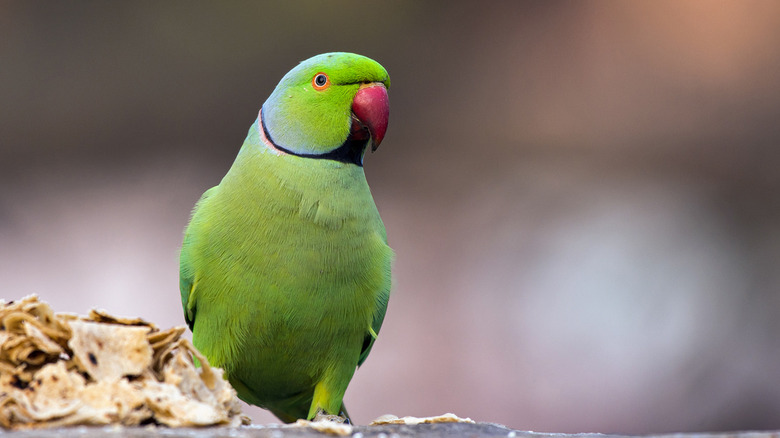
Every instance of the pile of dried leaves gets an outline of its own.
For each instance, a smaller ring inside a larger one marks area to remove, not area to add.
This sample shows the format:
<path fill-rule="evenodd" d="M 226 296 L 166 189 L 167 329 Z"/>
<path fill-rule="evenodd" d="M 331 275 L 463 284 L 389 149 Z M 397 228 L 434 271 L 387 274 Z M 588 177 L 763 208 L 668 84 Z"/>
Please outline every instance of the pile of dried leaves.
<path fill-rule="evenodd" d="M 239 403 L 234 390 L 222 377 L 222 370 L 210 367 L 207 361 L 182 335 L 185 327 L 176 327 L 162 331 L 144 320 L 119 318 L 94 310 L 86 317 L 53 312 L 49 305 L 31 296 L 15 302 L 0 302 L 0 426 L 7 428 L 26 428 L 77 425 L 95 425 L 118 424 L 124 425 L 157 424 L 173 426 L 239 425 L 242 421 Z M 197 357 L 201 367 L 196 369 L 191 356 Z"/>

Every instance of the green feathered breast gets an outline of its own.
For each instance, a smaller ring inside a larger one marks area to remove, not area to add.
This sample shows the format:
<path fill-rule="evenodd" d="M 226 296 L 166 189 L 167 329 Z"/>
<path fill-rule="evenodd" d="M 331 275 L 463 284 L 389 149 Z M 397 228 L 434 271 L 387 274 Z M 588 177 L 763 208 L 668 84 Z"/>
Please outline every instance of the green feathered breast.
<path fill-rule="evenodd" d="M 389 295 L 392 252 L 360 163 L 367 143 L 383 136 L 381 116 L 357 107 L 357 94 L 365 93 L 371 106 L 387 105 L 372 98 L 381 94 L 389 80 L 383 68 L 367 58 L 349 54 L 325 54 L 305 62 L 288 74 L 268 101 L 252 127 L 234 163 L 219 185 L 207 191 L 196 205 L 181 250 L 180 287 L 185 317 L 193 332 L 194 345 L 215 365 L 224 368 L 227 377 L 244 401 L 267 408 L 285 422 L 314 417 L 317 412 L 344 414 L 342 398 L 356 367 L 366 359 L 383 322 Z M 311 127 L 297 118 L 301 103 L 341 115 L 318 117 Z M 321 142 L 310 148 L 304 142 L 317 136 L 318 130 L 326 131 L 331 147 Z M 326 90 L 343 88 L 320 102 L 311 103 Z M 328 76 L 329 88 L 316 89 L 323 71 Z M 354 73 L 356 63 L 364 70 L 361 77 L 339 80 Z M 307 132 L 284 133 L 292 126 Z M 354 113 L 370 114 L 361 121 Z M 333 119 L 332 127 L 322 120 Z"/>

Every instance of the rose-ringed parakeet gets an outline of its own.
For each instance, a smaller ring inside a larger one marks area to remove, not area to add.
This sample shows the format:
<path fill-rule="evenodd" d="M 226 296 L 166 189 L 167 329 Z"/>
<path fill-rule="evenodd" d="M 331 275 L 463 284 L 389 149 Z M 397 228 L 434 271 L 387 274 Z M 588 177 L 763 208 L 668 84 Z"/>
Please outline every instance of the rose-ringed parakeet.
<path fill-rule="evenodd" d="M 180 290 L 185 318 L 193 333 L 193 343 L 213 365 L 221 367 L 243 401 L 266 408 L 286 423 L 320 414 L 347 416 L 341 400 L 356 368 L 366 360 L 383 322 L 389 295 L 392 252 L 362 168 L 364 153 L 369 144 L 374 151 L 385 136 L 389 113 L 387 90 L 390 78 L 383 66 L 366 57 L 348 53 L 328 53 L 308 59 L 286 74 L 262 107 L 233 164 L 219 185 L 206 191 L 196 205 L 185 233 L 180 259 Z"/>

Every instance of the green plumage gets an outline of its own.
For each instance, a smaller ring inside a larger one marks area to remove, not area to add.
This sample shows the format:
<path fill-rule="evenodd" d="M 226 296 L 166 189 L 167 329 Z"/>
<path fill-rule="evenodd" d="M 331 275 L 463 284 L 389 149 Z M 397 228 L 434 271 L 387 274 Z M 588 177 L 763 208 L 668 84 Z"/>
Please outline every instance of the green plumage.
<path fill-rule="evenodd" d="M 286 75 L 263 106 L 261 117 L 254 123 L 234 163 L 219 185 L 206 191 L 195 208 L 185 233 L 180 262 L 180 288 L 185 317 L 193 332 L 194 345 L 216 366 L 220 366 L 243 400 L 268 409 L 285 422 L 312 417 L 320 410 L 333 415 L 343 413 L 342 397 L 357 366 L 366 359 L 382 324 L 389 296 L 392 252 L 387 244 L 385 230 L 373 200 L 361 165 L 317 156 L 337 149 L 349 140 L 353 114 L 350 108 L 357 92 L 366 83 L 390 84 L 387 73 L 378 63 L 358 55 L 340 53 L 317 56 L 301 64 Z M 311 88 L 314 75 L 325 71 L 330 81 L 329 88 L 319 91 Z M 282 152 L 273 145 L 281 146 L 292 153 Z M 264 135 L 263 122 L 270 136 Z"/>

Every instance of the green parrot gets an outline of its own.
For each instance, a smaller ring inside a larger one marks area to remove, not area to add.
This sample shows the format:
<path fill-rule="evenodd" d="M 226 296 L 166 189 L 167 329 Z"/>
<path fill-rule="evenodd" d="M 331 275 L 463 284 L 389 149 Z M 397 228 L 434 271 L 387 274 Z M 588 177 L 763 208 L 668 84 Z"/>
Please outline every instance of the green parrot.
<path fill-rule="evenodd" d="M 193 343 L 213 365 L 220 367 L 243 401 L 266 408 L 285 423 L 322 415 L 340 415 L 348 419 L 342 400 L 354 372 L 368 357 L 383 322 L 390 292 L 392 251 L 364 174 L 363 159 L 368 144 L 375 151 L 387 131 L 389 112 L 387 89 L 390 84 L 388 73 L 380 64 L 364 56 L 348 53 L 328 53 L 307 59 L 286 74 L 262 106 L 234 162 L 220 184 L 206 191 L 196 205 L 184 236 L 180 257 L 180 290 L 185 319 L 193 333 Z"/>

